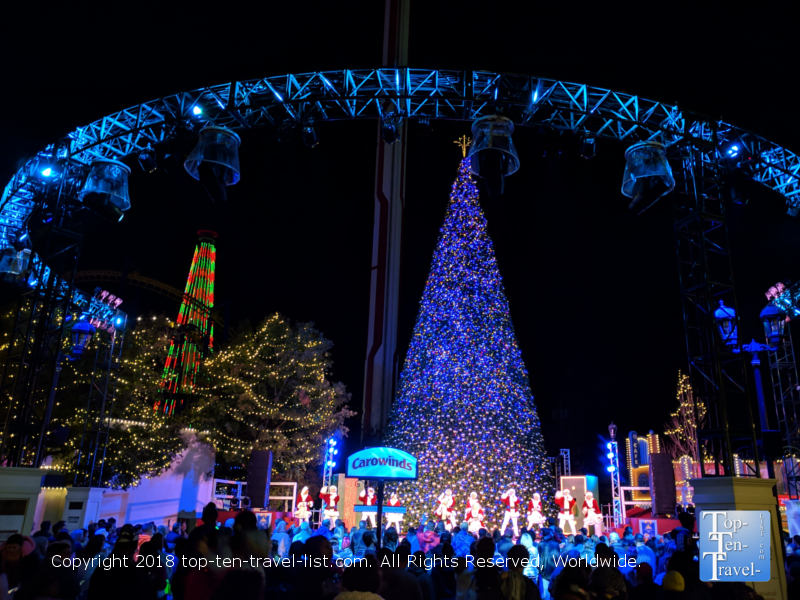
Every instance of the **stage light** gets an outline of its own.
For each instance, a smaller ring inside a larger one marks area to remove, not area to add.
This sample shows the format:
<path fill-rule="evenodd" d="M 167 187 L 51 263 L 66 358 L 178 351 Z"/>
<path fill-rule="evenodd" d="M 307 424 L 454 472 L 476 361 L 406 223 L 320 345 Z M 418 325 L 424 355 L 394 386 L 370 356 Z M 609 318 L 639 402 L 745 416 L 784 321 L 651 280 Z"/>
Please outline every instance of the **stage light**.
<path fill-rule="evenodd" d="M 335 446 L 337 443 L 335 439 L 331 439 L 329 442 L 331 446 Z"/>
<path fill-rule="evenodd" d="M 303 141 L 306 146 L 310 148 L 316 147 L 319 143 L 319 134 L 317 128 L 310 122 L 303 126 L 302 135 Z"/>
<path fill-rule="evenodd" d="M 594 135 L 586 135 L 581 138 L 580 143 L 580 155 L 585 159 L 590 159 L 594 157 L 596 152 L 596 141 Z"/>
<path fill-rule="evenodd" d="M 390 145 L 393 144 L 401 139 L 400 128 L 403 118 L 403 112 L 394 112 L 385 114 L 381 118 L 381 135 L 384 142 Z"/>
<path fill-rule="evenodd" d="M 626 164 L 623 179 L 622 194 L 632 199 L 629 208 L 640 207 L 639 214 L 654 204 L 659 198 L 673 190 L 675 186 L 675 181 L 666 154 L 664 146 L 658 142 L 647 141 L 637 143 L 629 147 L 625 152 Z"/>
<path fill-rule="evenodd" d="M 27 230 L 17 235 L 11 244 L 16 252 L 21 252 L 26 249 L 30 245 L 25 241 L 29 238 Z"/>
<path fill-rule="evenodd" d="M 507 118 L 499 115 L 491 115 L 477 120 L 472 124 L 473 142 L 469 152 L 471 173 L 483 178 L 489 197 L 498 197 L 502 195 L 504 187 L 504 178 L 519 170 L 519 158 L 511 137 L 514 129 L 514 122 Z"/>
<path fill-rule="evenodd" d="M 724 344 L 729 347 L 734 348 L 738 345 L 738 328 L 736 320 L 736 313 L 734 309 L 724 305 L 724 301 L 719 301 L 720 307 L 714 312 L 714 317 L 717 323 L 719 333 Z"/>
<path fill-rule="evenodd" d="M 296 123 L 290 120 L 286 120 L 278 127 L 277 134 L 277 138 L 279 142 L 284 143 L 291 141 L 294 137 L 295 133 Z"/>
<path fill-rule="evenodd" d="M 337 455 L 339 451 L 338 450 L 334 450 L 333 454 L 336 455 Z"/>
<path fill-rule="evenodd" d="M 615 471 L 615 467 L 613 465 L 609 465 L 607 468 L 607 471 L 611 473 L 613 473 Z"/>
<path fill-rule="evenodd" d="M 609 434 L 612 441 L 616 439 L 616 435 L 618 428 L 612 421 L 610 425 L 608 427 Z M 611 449 L 612 445 L 609 443 L 607 448 Z"/>
<path fill-rule="evenodd" d="M 122 319 L 118 317 L 115 321 L 116 326 L 117 325 L 120 325 L 122 323 Z"/>
<path fill-rule="evenodd" d="M 85 322 L 78 322 L 73 326 L 71 334 L 72 342 L 72 353 L 80 357 L 86 349 L 94 334 L 96 329 L 92 324 Z"/>
<path fill-rule="evenodd" d="M 100 159 L 94 161 L 91 165 L 89 174 L 80 195 L 81 201 L 94 212 L 105 218 L 117 221 L 121 220 L 124 212 L 130 208 L 130 201 L 128 189 L 128 178 L 131 172 L 128 166 L 118 161 L 110 159 Z"/>
<path fill-rule="evenodd" d="M 156 152 L 149 143 L 147 147 L 140 151 L 138 157 L 138 161 L 141 167 L 145 172 L 150 173 L 154 172 L 157 168 L 157 157 Z"/>
<path fill-rule="evenodd" d="M 608 443 L 607 446 L 608 449 L 611 449 L 612 448 L 612 444 L 610 443 Z"/>
<path fill-rule="evenodd" d="M 51 177 L 53 174 L 53 169 L 50 167 L 45 167 L 41 172 L 41 174 L 45 177 Z"/>
<path fill-rule="evenodd" d="M 729 156 L 734 157 L 738 155 L 739 151 L 739 147 L 738 145 L 734 145 L 729 148 L 727 152 Z"/>
<path fill-rule="evenodd" d="M 609 452 L 607 455 L 608 460 L 609 459 L 613 459 L 613 453 Z"/>
<path fill-rule="evenodd" d="M 202 114 L 202 108 L 196 105 L 192 107 L 192 113 L 196 116 L 198 116 Z"/>
<path fill-rule="evenodd" d="M 238 149 L 241 141 L 238 135 L 227 128 L 215 126 L 206 126 L 200 132 L 198 142 L 184 163 L 185 170 L 195 179 L 201 182 L 212 201 L 227 201 L 227 186 L 235 185 L 240 180 L 240 171 Z"/>

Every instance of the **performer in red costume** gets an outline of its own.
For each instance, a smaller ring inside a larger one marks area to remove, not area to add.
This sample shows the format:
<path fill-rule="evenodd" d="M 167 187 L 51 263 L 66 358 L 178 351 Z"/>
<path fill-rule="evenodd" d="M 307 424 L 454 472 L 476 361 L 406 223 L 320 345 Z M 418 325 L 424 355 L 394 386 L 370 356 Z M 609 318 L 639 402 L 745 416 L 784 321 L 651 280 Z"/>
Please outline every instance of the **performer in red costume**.
<path fill-rule="evenodd" d="M 540 495 L 539 493 L 534 493 L 532 498 L 527 505 L 527 527 L 529 530 L 538 529 L 545 521 L 542 513 L 542 509 Z"/>
<path fill-rule="evenodd" d="M 323 518 L 329 520 L 329 525 L 330 529 L 334 529 L 336 519 L 338 519 L 339 515 L 337 508 L 337 504 L 340 498 L 337 492 L 337 487 L 332 485 L 330 486 L 326 486 L 321 489 L 319 496 L 324 503 Z"/>
<path fill-rule="evenodd" d="M 304 522 L 308 523 L 311 516 L 311 511 L 314 503 L 313 499 L 309 493 L 309 488 L 306 486 L 302 488 L 301 492 L 298 496 L 296 503 L 296 507 L 294 515 L 301 523 Z"/>
<path fill-rule="evenodd" d="M 439 516 L 441 520 L 445 522 L 446 529 L 450 531 L 457 526 L 455 519 L 455 502 L 451 490 L 448 489 L 438 497 L 438 502 L 439 504 L 434 513 L 435 515 Z"/>
<path fill-rule="evenodd" d="M 372 486 L 361 491 L 359 495 L 360 502 L 366 506 L 372 507 L 373 506 L 377 506 L 377 496 L 375 495 L 375 491 Z M 368 520 L 371 524 L 372 529 L 376 528 L 377 518 L 377 507 L 374 512 L 363 512 L 364 520 Z"/>
<path fill-rule="evenodd" d="M 402 513 L 386 512 L 387 523 L 387 527 L 395 527 L 399 533 L 401 529 L 401 523 L 403 519 Z M 397 493 L 392 493 L 389 502 L 387 503 L 389 507 L 401 507 L 402 505 L 398 497 Z"/>
<path fill-rule="evenodd" d="M 506 507 L 504 515 L 504 519 L 500 529 L 501 534 L 505 534 L 505 531 L 511 521 L 515 538 L 519 538 L 519 532 L 518 521 L 520 514 L 519 509 L 522 503 L 520 499 L 516 495 L 515 489 L 511 488 L 501 496 L 501 501 Z"/>
<path fill-rule="evenodd" d="M 565 489 L 554 494 L 556 503 L 559 507 L 559 526 L 563 532 L 565 523 L 569 522 L 572 535 L 576 535 L 576 530 L 575 517 L 572 511 L 577 501 L 572 497 L 569 489 Z"/>
<path fill-rule="evenodd" d="M 468 530 L 470 533 L 477 534 L 481 528 L 485 527 L 484 523 L 485 513 L 477 499 L 477 492 L 471 492 L 469 499 L 469 506 L 465 512 L 465 520 L 468 524 Z"/>
<path fill-rule="evenodd" d="M 600 507 L 592 492 L 587 492 L 585 498 L 582 509 L 584 516 L 584 525 L 587 529 L 590 527 L 594 527 L 594 535 L 599 536 L 603 534 L 603 518 Z"/>

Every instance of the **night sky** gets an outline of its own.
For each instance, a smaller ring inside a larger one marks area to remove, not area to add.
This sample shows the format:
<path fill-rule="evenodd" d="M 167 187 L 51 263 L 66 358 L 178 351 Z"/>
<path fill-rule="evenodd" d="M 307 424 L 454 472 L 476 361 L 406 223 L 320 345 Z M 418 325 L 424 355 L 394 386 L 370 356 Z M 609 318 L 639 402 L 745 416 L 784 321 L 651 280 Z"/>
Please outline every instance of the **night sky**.
<path fill-rule="evenodd" d="M 508 181 L 502 201 L 485 206 L 516 330 L 551 452 L 571 447 L 574 467 L 596 472 L 600 438 L 613 418 L 621 432 L 659 430 L 675 401 L 677 369 L 687 369 L 669 197 L 638 218 L 629 211 L 621 191 L 624 145 L 600 139 L 596 159 L 581 160 L 574 138 L 543 135 L 522 127 L 514 135 L 522 166 Z M 186 172 L 133 173 L 130 184 L 132 207 L 122 223 L 90 232 L 84 244 L 81 269 L 123 269 L 126 261 L 146 276 L 183 288 L 198 228 L 218 230 L 217 304 L 230 303 L 230 322 L 257 321 L 275 310 L 301 321 L 312 320 L 334 343 L 334 377 L 346 383 L 360 412 L 366 349 L 377 121 L 322 123 L 320 146 L 310 150 L 300 143 L 279 144 L 272 129 L 242 134 L 240 184 L 230 189 L 228 204 L 214 205 Z M 19 162 L 69 131 L 116 110 L 159 96 L 238 79 L 330 69 L 380 67 L 383 14 L 381 2 L 263 3 L 208 12 L 202 5 L 128 4 L 113 10 L 68 3 L 50 9 L 34 3 L 14 3 L 3 10 L 6 27 L 0 41 L 4 84 L 0 117 L 0 176 L 4 186 Z M 490 69 L 581 82 L 638 94 L 725 119 L 800 152 L 800 131 L 794 113 L 795 16 L 744 2 L 664 4 L 659 12 L 642 4 L 572 3 L 461 2 L 412 2 L 409 67 Z M 469 131 L 468 123 L 434 122 L 430 129 L 410 124 L 402 272 L 401 352 L 406 350 L 460 156 L 453 140 Z M 781 201 L 764 191 L 731 211 L 730 225 L 737 287 L 745 337 L 760 336 L 758 318 L 765 290 L 779 280 L 800 278 L 800 221 L 785 215 Z M 176 313 L 178 306 L 162 297 L 130 290 L 121 309 Z"/>

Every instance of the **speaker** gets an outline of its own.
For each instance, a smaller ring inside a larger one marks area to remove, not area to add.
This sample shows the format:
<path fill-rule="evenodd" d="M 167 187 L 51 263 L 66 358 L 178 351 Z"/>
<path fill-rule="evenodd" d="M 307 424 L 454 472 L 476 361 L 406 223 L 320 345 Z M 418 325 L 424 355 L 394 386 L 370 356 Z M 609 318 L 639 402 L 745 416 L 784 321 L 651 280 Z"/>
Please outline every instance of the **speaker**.
<path fill-rule="evenodd" d="M 267 508 L 269 503 L 270 488 L 272 464 L 272 452 L 268 450 L 255 450 L 251 452 L 250 466 L 249 464 L 247 486 L 251 509 L 256 509 Z"/>
<path fill-rule="evenodd" d="M 650 455 L 650 492 L 652 500 L 652 511 L 653 515 L 674 515 L 676 507 L 676 486 L 674 473 L 674 469 L 670 455 L 665 453 L 655 453 Z"/>

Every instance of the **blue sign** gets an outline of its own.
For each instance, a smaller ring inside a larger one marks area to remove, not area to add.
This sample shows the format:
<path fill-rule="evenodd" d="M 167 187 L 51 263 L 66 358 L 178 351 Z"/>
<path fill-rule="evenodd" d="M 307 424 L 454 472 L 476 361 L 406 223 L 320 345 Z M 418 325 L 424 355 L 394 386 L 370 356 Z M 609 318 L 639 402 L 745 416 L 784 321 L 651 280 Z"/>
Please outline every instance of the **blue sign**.
<path fill-rule="evenodd" d="M 699 541 L 700 581 L 720 581 L 737 582 L 754 581 L 765 582 L 770 580 L 770 530 L 771 516 L 769 511 L 706 510 L 701 512 L 698 521 Z"/>
<path fill-rule="evenodd" d="M 649 520 L 639 519 L 639 532 L 643 535 L 649 535 L 651 539 L 658 535 L 658 528 L 656 520 Z"/>
<path fill-rule="evenodd" d="M 408 453 L 394 448 L 382 447 L 370 448 L 358 452 L 347 458 L 346 476 L 367 480 L 412 480 L 418 478 L 417 459 Z"/>

